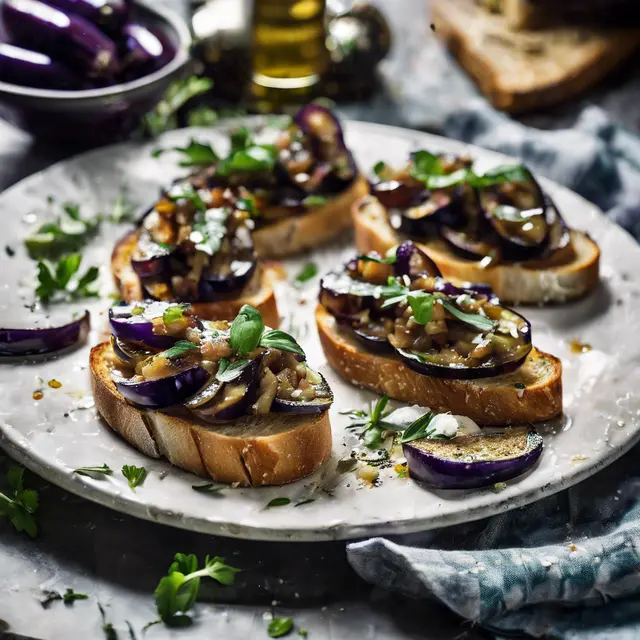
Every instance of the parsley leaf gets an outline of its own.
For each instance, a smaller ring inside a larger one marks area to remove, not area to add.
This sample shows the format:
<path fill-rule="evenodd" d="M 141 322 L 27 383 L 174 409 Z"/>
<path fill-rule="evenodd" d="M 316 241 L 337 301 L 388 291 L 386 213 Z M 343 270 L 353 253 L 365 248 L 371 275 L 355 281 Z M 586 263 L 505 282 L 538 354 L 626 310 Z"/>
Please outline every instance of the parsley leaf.
<path fill-rule="evenodd" d="M 168 575 L 162 578 L 154 591 L 157 610 L 163 622 L 171 627 L 180 621 L 178 614 L 183 614 L 192 608 L 196 600 L 200 586 L 200 578 L 209 577 L 226 586 L 234 584 L 235 575 L 239 570 L 226 564 L 223 558 L 206 556 L 204 569 L 198 569 L 198 560 L 194 554 L 187 555 L 178 553 L 168 571 Z"/>
<path fill-rule="evenodd" d="M 161 357 L 167 359 L 172 359 L 177 358 L 194 349 L 199 349 L 199 345 L 193 343 L 187 340 L 178 340 L 173 346 L 166 350 L 156 355 L 156 357 Z"/>
<path fill-rule="evenodd" d="M 143 467 L 138 467 L 134 465 L 124 465 L 122 468 L 122 474 L 128 481 L 129 486 L 134 492 L 136 487 L 140 486 L 144 481 L 146 477 L 147 473 L 146 469 Z"/>
<path fill-rule="evenodd" d="M 233 173 L 246 172 L 272 171 L 275 166 L 278 151 L 274 145 L 258 145 L 253 142 L 250 132 L 245 126 L 231 132 L 230 136 L 231 150 L 229 155 L 220 162 L 217 171 L 218 175 L 225 176 Z"/>
<path fill-rule="evenodd" d="M 23 531 L 34 539 L 38 533 L 38 526 L 34 516 L 39 506 L 38 495 L 35 490 L 24 488 L 24 467 L 11 466 L 6 475 L 6 480 L 9 487 L 8 495 L 0 492 L 0 515 L 7 518 L 18 533 Z"/>
<path fill-rule="evenodd" d="M 298 283 L 303 283 L 315 277 L 318 273 L 318 266 L 314 263 L 310 263 L 306 264 L 297 276 L 296 275 L 295 282 Z"/>
<path fill-rule="evenodd" d="M 74 470 L 74 473 L 84 476 L 91 477 L 91 474 L 111 475 L 113 472 L 111 468 L 105 463 L 100 466 L 91 466 L 81 467 Z"/>
<path fill-rule="evenodd" d="M 155 159 L 167 151 L 174 151 L 182 154 L 186 157 L 180 161 L 179 166 L 183 167 L 202 166 L 208 166 L 213 165 L 220 159 L 210 144 L 201 142 L 191 139 L 189 143 L 186 147 L 176 147 L 164 149 L 157 149 L 151 153 Z"/>
<path fill-rule="evenodd" d="M 269 637 L 274 638 L 278 638 L 283 637 L 289 634 L 293 629 L 293 620 L 289 617 L 284 618 L 276 618 L 272 619 L 268 626 L 268 633 Z"/>
<path fill-rule="evenodd" d="M 81 259 L 81 254 L 69 254 L 60 258 L 58 262 L 54 265 L 44 262 L 38 262 L 38 272 L 37 279 L 39 283 L 35 295 L 45 303 L 51 301 L 54 297 L 60 300 L 66 300 L 97 296 L 98 292 L 90 286 L 99 278 L 99 271 L 97 267 L 91 267 L 80 277 L 74 278 L 79 270 Z"/>
<path fill-rule="evenodd" d="M 412 159 L 411 176 L 417 179 L 423 181 L 428 179 L 434 175 L 442 175 L 444 172 L 439 157 L 425 150 L 420 150 L 412 153 Z"/>
<path fill-rule="evenodd" d="M 177 113 L 179 109 L 195 96 L 205 93 L 213 87 L 213 81 L 208 78 L 194 76 L 176 81 L 170 85 L 162 101 L 156 106 L 154 110 L 146 114 L 143 121 L 143 132 L 150 136 L 154 137 L 167 130 L 176 128 L 178 124 L 177 119 Z"/>
<path fill-rule="evenodd" d="M 163 321 L 165 325 L 169 325 L 175 322 L 182 320 L 184 316 L 185 311 L 189 310 L 190 305 L 186 304 L 169 305 L 163 313 Z"/>

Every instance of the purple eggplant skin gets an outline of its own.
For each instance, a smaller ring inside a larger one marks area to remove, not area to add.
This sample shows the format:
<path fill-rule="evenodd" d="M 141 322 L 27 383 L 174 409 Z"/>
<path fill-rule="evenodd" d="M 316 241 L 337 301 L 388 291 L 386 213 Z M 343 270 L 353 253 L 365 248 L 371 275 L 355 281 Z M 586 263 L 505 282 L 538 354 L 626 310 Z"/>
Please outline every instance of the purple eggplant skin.
<path fill-rule="evenodd" d="M 1 13 L 4 25 L 12 40 L 19 45 L 31 46 L 53 56 L 62 56 L 69 66 L 77 69 L 90 76 L 112 77 L 118 72 L 119 64 L 115 43 L 94 25 L 78 15 L 67 13 L 37 0 L 4 0 Z"/>
<path fill-rule="evenodd" d="M 409 185 L 393 180 L 388 180 L 371 184 L 371 192 L 386 209 L 404 209 L 414 205 L 422 200 L 428 192 L 425 189 L 423 185 Z"/>
<path fill-rule="evenodd" d="M 130 3 L 126 0 L 46 0 L 47 4 L 55 7 L 69 14 L 75 14 L 96 25 L 106 32 L 116 37 L 127 21 L 130 13 Z"/>
<path fill-rule="evenodd" d="M 147 230 L 143 227 L 140 231 L 138 238 L 138 252 L 143 255 L 135 255 L 131 259 L 131 266 L 135 273 L 141 278 L 148 278 L 157 277 L 169 271 L 173 251 L 162 247 L 155 243 Z"/>
<path fill-rule="evenodd" d="M 401 276 L 406 275 L 410 277 L 415 277 L 423 275 L 434 277 L 442 277 L 440 270 L 427 254 L 411 241 L 405 241 L 398 246 L 396 250 L 396 260 L 394 266 L 394 271 L 397 276 Z"/>
<path fill-rule="evenodd" d="M 456 297 L 463 294 L 469 294 L 477 296 L 484 296 L 490 299 L 494 299 L 493 291 L 490 285 L 484 283 L 468 282 L 464 282 L 460 288 L 445 280 L 436 281 L 435 290 L 448 296 L 452 296 Z"/>
<path fill-rule="evenodd" d="M 503 432 L 507 437 L 524 438 L 526 443 L 520 454 L 506 459 L 484 460 L 469 462 L 440 457 L 421 448 L 416 441 L 403 444 L 403 453 L 407 460 L 410 477 L 429 486 L 442 489 L 473 489 L 491 485 L 512 479 L 525 473 L 537 462 L 543 452 L 543 441 L 539 434 L 527 427 L 509 427 Z M 462 447 L 465 438 L 477 438 L 490 439 L 502 435 L 492 429 L 491 432 L 464 436 L 453 440 L 459 440 Z"/>
<path fill-rule="evenodd" d="M 121 340 L 141 344 L 154 349 L 168 349 L 176 342 L 177 338 L 169 336 L 156 335 L 153 331 L 152 319 L 161 316 L 166 308 L 173 303 L 151 302 L 147 301 L 112 307 L 109 311 L 109 320 L 113 336 Z M 141 307 L 145 310 L 140 314 L 131 313 L 137 307 Z"/>
<path fill-rule="evenodd" d="M 333 402 L 333 394 L 323 375 L 319 374 L 322 380 L 320 387 L 322 395 L 308 401 L 290 400 L 274 398 L 271 408 L 271 412 L 317 414 L 322 413 L 329 410 Z"/>
<path fill-rule="evenodd" d="M 82 343 L 86 340 L 90 327 L 90 313 L 86 310 L 81 316 L 64 325 L 54 327 L 23 329 L 0 328 L 0 357 L 23 357 L 53 355 L 61 351 Z"/>
<path fill-rule="evenodd" d="M 261 358 L 259 357 L 251 361 L 239 377 L 231 382 L 226 383 L 214 394 L 209 402 L 191 409 L 193 413 L 203 420 L 212 423 L 227 422 L 238 418 L 249 413 L 251 406 L 257 401 Z"/>
<path fill-rule="evenodd" d="M 215 274 L 210 274 L 202 277 L 198 285 L 198 301 L 210 301 L 214 300 L 222 295 L 241 291 L 248 284 L 256 270 L 257 264 L 257 258 L 250 260 L 234 260 L 231 265 L 231 273 L 223 276 Z"/>
<path fill-rule="evenodd" d="M 203 387 L 209 377 L 209 373 L 200 366 L 194 366 L 165 377 L 139 382 L 113 375 L 114 382 L 119 393 L 134 405 L 151 409 L 159 409 L 180 404 Z"/>
<path fill-rule="evenodd" d="M 377 336 L 367 332 L 360 328 L 352 326 L 352 324 L 348 322 L 342 322 L 338 324 L 352 335 L 357 340 L 371 352 L 375 353 L 384 354 L 393 353 L 394 350 L 392 346 L 388 341 L 386 337 Z"/>
<path fill-rule="evenodd" d="M 69 69 L 60 63 L 54 61 L 47 55 L 5 43 L 0 43 L 0 81 L 23 86 L 63 90 L 74 90 L 81 89 L 83 84 L 81 78 L 77 76 Z"/>
<path fill-rule="evenodd" d="M 176 51 L 172 44 L 158 33 L 138 23 L 130 23 L 125 25 L 122 31 L 123 51 L 121 55 L 124 81 L 129 81 L 149 74 L 165 66 L 174 58 Z"/>
<path fill-rule="evenodd" d="M 308 138 L 310 142 L 314 157 L 320 162 L 331 160 L 336 149 L 346 150 L 342 127 L 336 116 L 327 108 L 315 103 L 309 103 L 298 110 L 294 117 L 293 121 Z"/>

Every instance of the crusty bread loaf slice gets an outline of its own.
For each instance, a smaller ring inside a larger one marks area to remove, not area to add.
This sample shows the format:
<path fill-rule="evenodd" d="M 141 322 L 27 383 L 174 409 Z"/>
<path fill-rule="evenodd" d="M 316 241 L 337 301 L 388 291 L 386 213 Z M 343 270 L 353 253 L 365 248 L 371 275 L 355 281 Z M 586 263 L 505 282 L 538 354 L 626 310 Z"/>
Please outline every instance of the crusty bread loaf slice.
<path fill-rule="evenodd" d="M 315 316 L 322 347 L 329 363 L 340 375 L 353 384 L 404 402 L 420 404 L 438 412 L 448 412 L 469 417 L 480 425 L 519 424 L 547 420 L 562 415 L 562 364 L 556 357 L 533 349 L 521 367 L 513 372 L 493 377 L 469 380 L 441 378 L 419 374 L 404 364 L 399 357 L 374 354 L 365 350 L 341 329 L 335 319 L 322 305 L 318 305 Z"/>
<path fill-rule="evenodd" d="M 540 108 L 572 98 L 600 81 L 624 59 L 640 46 L 640 28 L 607 28 L 599 26 L 574 26 L 570 24 L 550 24 L 534 31 L 512 31 L 511 26 L 520 28 L 531 23 L 531 15 L 521 16 L 522 3 L 510 3 L 505 13 L 492 13 L 474 0 L 431 0 L 432 20 L 436 33 L 478 85 L 481 91 L 496 108 L 514 112 Z"/>
<path fill-rule="evenodd" d="M 579 298 L 591 292 L 599 283 L 599 264 L 600 252 L 597 244 L 584 233 L 572 229 L 571 234 L 574 257 L 570 262 L 558 264 L 548 261 L 533 260 L 520 263 L 499 264 L 492 267 L 482 267 L 480 262 L 463 258 L 454 252 L 444 240 L 437 238 L 416 242 L 436 263 L 445 278 L 455 281 L 483 282 L 489 284 L 500 300 L 520 304 L 537 304 L 566 301 Z M 386 210 L 376 198 L 370 197 L 355 204 L 352 211 L 354 221 L 356 248 L 361 252 L 377 251 L 382 254 L 403 239 L 390 224 Z"/>
<path fill-rule="evenodd" d="M 295 481 L 312 473 L 329 458 L 332 446 L 331 430 L 328 412 L 313 415 L 273 413 L 262 416 L 246 416 L 233 422 L 216 425 L 209 424 L 174 410 L 158 411 L 139 409 L 128 403 L 118 392 L 112 380 L 110 364 L 114 356 L 109 343 L 102 343 L 92 349 L 90 357 L 91 381 L 96 408 L 107 423 L 126 440 L 143 453 L 154 458 L 163 457 L 176 466 L 221 483 L 238 483 L 243 486 L 280 485 Z"/>
<path fill-rule="evenodd" d="M 279 325 L 279 316 L 275 297 L 271 283 L 273 274 L 260 264 L 255 275 L 239 296 L 223 295 L 219 300 L 212 302 L 197 302 L 191 303 L 192 311 L 201 318 L 215 320 L 233 320 L 237 315 L 244 304 L 248 304 L 259 310 L 266 325 L 276 329 Z M 111 257 L 111 267 L 116 285 L 124 301 L 129 302 L 139 301 L 144 299 L 140 280 L 131 265 L 131 258 L 136 250 L 139 230 L 134 230 L 126 235 L 116 244 Z"/>
<path fill-rule="evenodd" d="M 285 218 L 257 229 L 253 234 L 254 245 L 259 256 L 264 259 L 285 257 L 324 244 L 352 227 L 350 212 L 352 204 L 368 193 L 369 189 L 366 179 L 359 175 L 350 187 L 335 197 L 330 198 L 329 202 L 302 215 Z"/>

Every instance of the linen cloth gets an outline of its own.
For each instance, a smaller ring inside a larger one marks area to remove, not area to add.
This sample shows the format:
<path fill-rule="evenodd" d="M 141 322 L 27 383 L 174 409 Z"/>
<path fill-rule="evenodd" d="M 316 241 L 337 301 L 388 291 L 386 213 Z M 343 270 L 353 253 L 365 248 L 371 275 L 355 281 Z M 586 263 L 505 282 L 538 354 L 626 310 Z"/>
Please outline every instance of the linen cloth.
<path fill-rule="evenodd" d="M 640 638 L 640 470 L 635 461 L 640 453 L 638 445 L 620 461 L 577 486 L 529 506 L 482 521 L 441 530 L 387 539 L 377 538 L 348 545 L 348 560 L 361 577 L 373 584 L 417 598 L 436 598 L 460 615 L 491 630 L 501 637 L 527 633 L 535 637 L 587 640 Z M 601 207 L 610 217 L 640 240 L 640 138 L 612 120 L 598 106 L 586 105 L 569 128 L 549 131 L 525 125 L 493 110 L 443 49 L 426 32 L 406 31 L 409 41 L 399 56 L 386 62 L 383 73 L 393 101 L 398 105 L 396 121 L 488 148 L 518 157 L 531 169 L 569 187 Z M 376 120 L 375 113 L 388 111 L 383 99 L 366 107 L 346 110 L 350 116 Z"/>

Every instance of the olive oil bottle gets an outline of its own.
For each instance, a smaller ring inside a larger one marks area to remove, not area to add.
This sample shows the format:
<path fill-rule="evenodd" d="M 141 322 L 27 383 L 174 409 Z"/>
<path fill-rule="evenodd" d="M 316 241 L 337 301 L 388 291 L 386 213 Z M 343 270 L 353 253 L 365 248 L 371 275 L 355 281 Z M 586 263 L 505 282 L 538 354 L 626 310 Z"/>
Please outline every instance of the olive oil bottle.
<path fill-rule="evenodd" d="M 271 110 L 289 103 L 302 102 L 316 95 L 321 77 L 327 65 L 328 57 L 325 41 L 325 0 L 254 0 L 253 19 L 253 73 L 252 92 L 254 101 L 260 110 Z"/>

